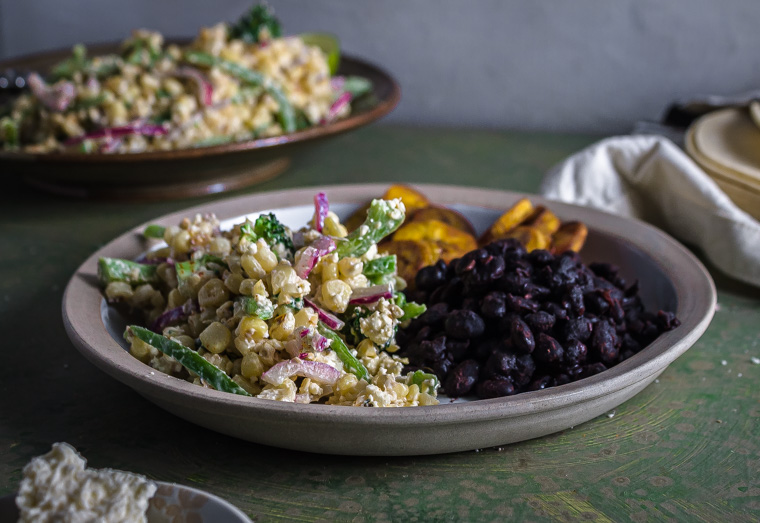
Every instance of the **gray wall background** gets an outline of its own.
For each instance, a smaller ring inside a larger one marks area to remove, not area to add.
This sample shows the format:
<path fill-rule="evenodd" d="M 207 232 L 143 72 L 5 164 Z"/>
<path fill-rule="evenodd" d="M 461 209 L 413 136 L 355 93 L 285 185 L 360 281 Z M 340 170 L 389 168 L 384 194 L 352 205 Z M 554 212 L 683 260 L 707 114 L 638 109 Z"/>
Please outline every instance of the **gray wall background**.
<path fill-rule="evenodd" d="M 403 100 L 387 121 L 404 124 L 614 133 L 627 131 L 639 119 L 658 119 L 672 99 L 709 94 L 731 94 L 760 87 L 760 3 L 756 0 L 577 0 L 573 1 L 425 0 L 270 0 L 288 33 L 328 31 L 339 35 L 345 51 L 382 65 L 401 82 Z M 148 27 L 172 36 L 193 35 L 200 26 L 235 19 L 252 4 L 250 0 L 211 1 L 143 0 L 0 0 L 0 58 L 83 43 L 123 39 L 133 27 Z"/>

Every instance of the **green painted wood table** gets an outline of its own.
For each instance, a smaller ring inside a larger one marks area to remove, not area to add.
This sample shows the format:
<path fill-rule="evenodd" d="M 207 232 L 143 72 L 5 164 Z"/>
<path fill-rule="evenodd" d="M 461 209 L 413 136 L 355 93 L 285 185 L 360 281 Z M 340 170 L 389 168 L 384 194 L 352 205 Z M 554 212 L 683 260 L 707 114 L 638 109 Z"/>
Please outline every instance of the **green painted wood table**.
<path fill-rule="evenodd" d="M 501 521 L 511 519 L 522 521 L 757 521 L 760 516 L 760 348 L 760 291 L 737 283 L 711 269 L 719 290 L 719 307 L 711 326 L 698 343 L 665 371 L 655 383 L 612 413 L 558 434 L 505 447 L 441 456 L 394 458 L 346 458 L 285 451 L 244 442 L 194 426 L 159 409 L 83 360 L 65 335 L 60 314 L 61 295 L 70 275 L 89 254 L 118 234 L 153 217 L 219 197 L 146 204 L 116 204 L 70 200 L 34 192 L 5 172 L 0 200 L 0 314 L 2 358 L 0 389 L 0 496 L 14 492 L 26 461 L 48 450 L 53 442 L 66 441 L 77 447 L 95 467 L 119 468 L 208 490 L 234 503 L 257 521 Z M 336 139 L 301 157 L 281 177 L 235 194 L 308 185 L 371 181 L 436 182 L 535 192 L 543 172 L 562 158 L 595 141 L 597 137 L 374 126 Z"/>

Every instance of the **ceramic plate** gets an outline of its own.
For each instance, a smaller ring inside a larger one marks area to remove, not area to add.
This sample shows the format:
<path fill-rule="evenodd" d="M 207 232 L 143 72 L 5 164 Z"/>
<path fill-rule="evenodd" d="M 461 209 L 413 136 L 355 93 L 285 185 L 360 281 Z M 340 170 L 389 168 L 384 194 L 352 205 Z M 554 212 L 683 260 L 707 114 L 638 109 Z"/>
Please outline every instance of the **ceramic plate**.
<path fill-rule="evenodd" d="M 646 224 L 581 207 L 542 200 L 536 196 L 529 196 L 534 203 L 546 204 L 563 220 L 580 220 L 589 226 L 589 236 L 581 254 L 585 261 L 606 261 L 620 265 L 624 278 L 640 280 L 641 294 L 648 308 L 674 310 L 683 325 L 660 336 L 653 344 L 624 362 L 600 374 L 569 384 L 510 397 L 424 407 L 376 409 L 279 402 L 233 395 L 195 386 L 182 380 L 159 373 L 130 356 L 121 337 L 126 321 L 104 301 L 97 286 L 96 267 L 99 256 L 134 258 L 142 252 L 141 225 L 115 239 L 86 260 L 70 280 L 63 299 L 64 324 L 73 343 L 95 365 L 161 407 L 189 421 L 220 432 L 262 444 L 314 452 L 361 455 L 405 455 L 445 453 L 500 445 L 545 435 L 580 424 L 613 409 L 646 387 L 673 361 L 697 341 L 707 327 L 715 310 L 716 292 L 708 272 L 690 251 L 661 231 Z M 368 199 L 382 195 L 388 186 L 375 184 L 300 189 L 252 195 L 208 204 L 149 221 L 169 226 L 198 212 L 214 212 L 221 220 L 241 220 L 244 216 L 272 210 L 287 225 L 300 226 L 312 216 L 314 192 L 325 189 L 333 209 L 344 217 Z M 434 202 L 449 205 L 465 214 L 480 232 L 523 195 L 504 191 L 421 184 L 418 188 Z"/>
<path fill-rule="evenodd" d="M 204 523 L 214 523 L 222 521 L 232 523 L 251 523 L 250 519 L 240 510 L 228 502 L 216 496 L 204 491 L 174 483 L 156 482 L 158 488 L 150 503 L 146 514 L 148 523 L 171 523 L 181 521 Z M 18 511 L 15 504 L 15 495 L 0 497 L 0 523 L 15 523 L 18 518 Z"/>
<path fill-rule="evenodd" d="M 273 178 L 286 168 L 292 155 L 325 139 L 372 123 L 392 111 L 400 100 L 400 87 L 389 74 L 373 64 L 348 56 L 342 56 L 337 75 L 355 75 L 367 78 L 373 83 L 372 96 L 364 97 L 352 105 L 352 114 L 347 118 L 328 124 L 285 135 L 209 147 L 127 154 L 89 155 L 70 153 L 31 154 L 0 151 L 0 166 L 6 175 L 20 176 L 37 187 L 72 196 L 126 200 L 162 200 L 234 189 Z M 62 50 L 0 62 L 0 71 L 8 69 L 45 71 L 70 54 L 70 50 Z M 106 54 L 118 49 L 118 44 L 104 44 L 88 49 L 93 55 Z"/>

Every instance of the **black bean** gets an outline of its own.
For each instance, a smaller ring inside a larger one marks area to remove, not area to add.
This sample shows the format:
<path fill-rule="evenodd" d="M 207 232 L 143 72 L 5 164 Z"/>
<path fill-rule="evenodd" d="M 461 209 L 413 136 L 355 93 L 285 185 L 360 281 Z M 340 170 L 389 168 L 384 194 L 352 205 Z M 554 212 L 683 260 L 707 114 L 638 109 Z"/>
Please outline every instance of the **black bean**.
<path fill-rule="evenodd" d="M 433 290 L 445 282 L 446 268 L 442 268 L 437 265 L 434 265 L 422 268 L 416 275 L 415 280 L 416 287 L 422 290 L 429 291 Z"/>
<path fill-rule="evenodd" d="M 532 332 L 526 323 L 521 318 L 514 318 L 511 324 L 510 331 L 510 336 L 514 349 L 520 353 L 529 354 L 535 349 L 535 340 Z"/>
<path fill-rule="evenodd" d="M 676 317 L 674 313 L 660 310 L 657 314 L 656 322 L 661 331 L 668 331 L 680 326 L 680 321 Z"/>
<path fill-rule="evenodd" d="M 443 356 L 443 355 L 446 350 L 446 336 L 440 336 L 432 340 L 422 340 L 419 345 L 420 346 L 419 353 L 426 360 L 431 361 L 435 361 Z"/>
<path fill-rule="evenodd" d="M 607 365 L 614 364 L 618 358 L 619 352 L 619 340 L 614 327 L 608 321 L 599 321 L 596 325 L 592 334 L 589 347 L 593 355 L 603 363 Z"/>
<path fill-rule="evenodd" d="M 511 376 L 517 369 L 516 362 L 516 358 L 514 354 L 502 352 L 494 352 L 488 359 L 485 367 L 486 375 L 490 377 L 496 377 L 500 376 L 507 377 Z"/>
<path fill-rule="evenodd" d="M 536 249 L 529 253 L 528 256 L 529 261 L 536 266 L 544 266 L 549 264 L 554 261 L 554 257 L 549 251 L 542 249 Z"/>
<path fill-rule="evenodd" d="M 587 348 L 585 344 L 576 339 L 570 339 L 564 346 L 564 359 L 566 366 L 572 368 L 581 365 L 586 362 L 587 354 Z"/>
<path fill-rule="evenodd" d="M 592 334 L 592 328 L 593 328 L 591 320 L 588 318 L 579 317 L 581 318 L 573 318 L 566 321 L 562 330 L 563 336 L 566 341 L 574 339 L 582 342 L 586 342 Z"/>
<path fill-rule="evenodd" d="M 554 385 L 554 378 L 549 375 L 545 375 L 533 380 L 528 386 L 527 389 L 531 391 L 542 390 L 546 388 L 550 387 Z"/>
<path fill-rule="evenodd" d="M 470 340 L 459 340 L 448 338 L 446 341 L 446 350 L 451 356 L 454 362 L 458 362 L 463 360 L 469 355 L 470 351 Z"/>
<path fill-rule="evenodd" d="M 535 312 L 538 310 L 539 306 L 538 302 L 521 296 L 516 296 L 508 293 L 505 298 L 506 308 L 514 312 L 523 313 Z"/>
<path fill-rule="evenodd" d="M 484 296 L 480 304 L 480 310 L 483 317 L 493 319 L 502 318 L 506 313 L 505 297 L 506 297 L 505 293 L 501 291 L 493 291 Z"/>
<path fill-rule="evenodd" d="M 514 385 L 508 380 L 495 380 L 487 380 L 478 384 L 477 389 L 477 394 L 480 399 L 488 399 L 513 395 L 516 391 Z"/>
<path fill-rule="evenodd" d="M 483 319 L 476 313 L 470 310 L 453 310 L 446 319 L 445 324 L 446 333 L 450 336 L 457 339 L 466 339 L 478 337 L 482 335 L 485 329 L 485 325 Z"/>
<path fill-rule="evenodd" d="M 589 364 L 581 367 L 581 372 L 577 376 L 578 379 L 586 378 L 602 372 L 608 368 L 601 362 L 596 363 Z"/>
<path fill-rule="evenodd" d="M 524 387 L 532 380 L 536 367 L 534 360 L 530 355 L 521 355 L 516 360 L 516 369 L 513 375 L 513 382 L 519 387 Z"/>
<path fill-rule="evenodd" d="M 444 301 L 439 303 L 436 303 L 428 307 L 426 311 L 416 320 L 422 325 L 426 325 L 433 329 L 441 329 L 449 312 L 449 307 Z"/>
<path fill-rule="evenodd" d="M 539 333 L 535 349 L 532 354 L 536 362 L 550 368 L 558 368 L 562 362 L 564 356 L 564 352 L 563 348 L 557 340 L 550 336 L 544 333 Z"/>
<path fill-rule="evenodd" d="M 551 331 L 556 321 L 554 316 L 544 311 L 537 311 L 539 312 L 532 313 L 525 316 L 525 321 L 534 333 L 547 332 Z"/>
<path fill-rule="evenodd" d="M 472 359 L 461 362 L 451 371 L 444 382 L 443 387 L 445 393 L 452 398 L 464 396 L 470 392 L 476 384 L 478 379 L 480 366 L 478 362 Z"/>
<path fill-rule="evenodd" d="M 443 381 L 445 381 L 446 377 L 453 366 L 453 361 L 447 358 L 442 358 L 435 361 L 432 366 L 433 370 L 438 377 Z"/>

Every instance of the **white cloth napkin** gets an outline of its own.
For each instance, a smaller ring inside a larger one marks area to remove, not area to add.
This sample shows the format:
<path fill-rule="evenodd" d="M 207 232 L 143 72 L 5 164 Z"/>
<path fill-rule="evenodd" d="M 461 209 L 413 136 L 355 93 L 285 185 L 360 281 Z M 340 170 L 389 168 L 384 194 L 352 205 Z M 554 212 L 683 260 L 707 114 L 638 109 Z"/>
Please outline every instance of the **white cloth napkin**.
<path fill-rule="evenodd" d="M 605 139 L 575 154 L 548 172 L 541 186 L 541 193 L 548 198 L 596 208 L 615 214 L 642 219 L 666 231 L 684 243 L 698 246 L 715 267 L 737 279 L 760 287 L 760 223 L 735 205 L 721 189 L 680 149 L 667 139 L 657 136 L 622 136 Z"/>

